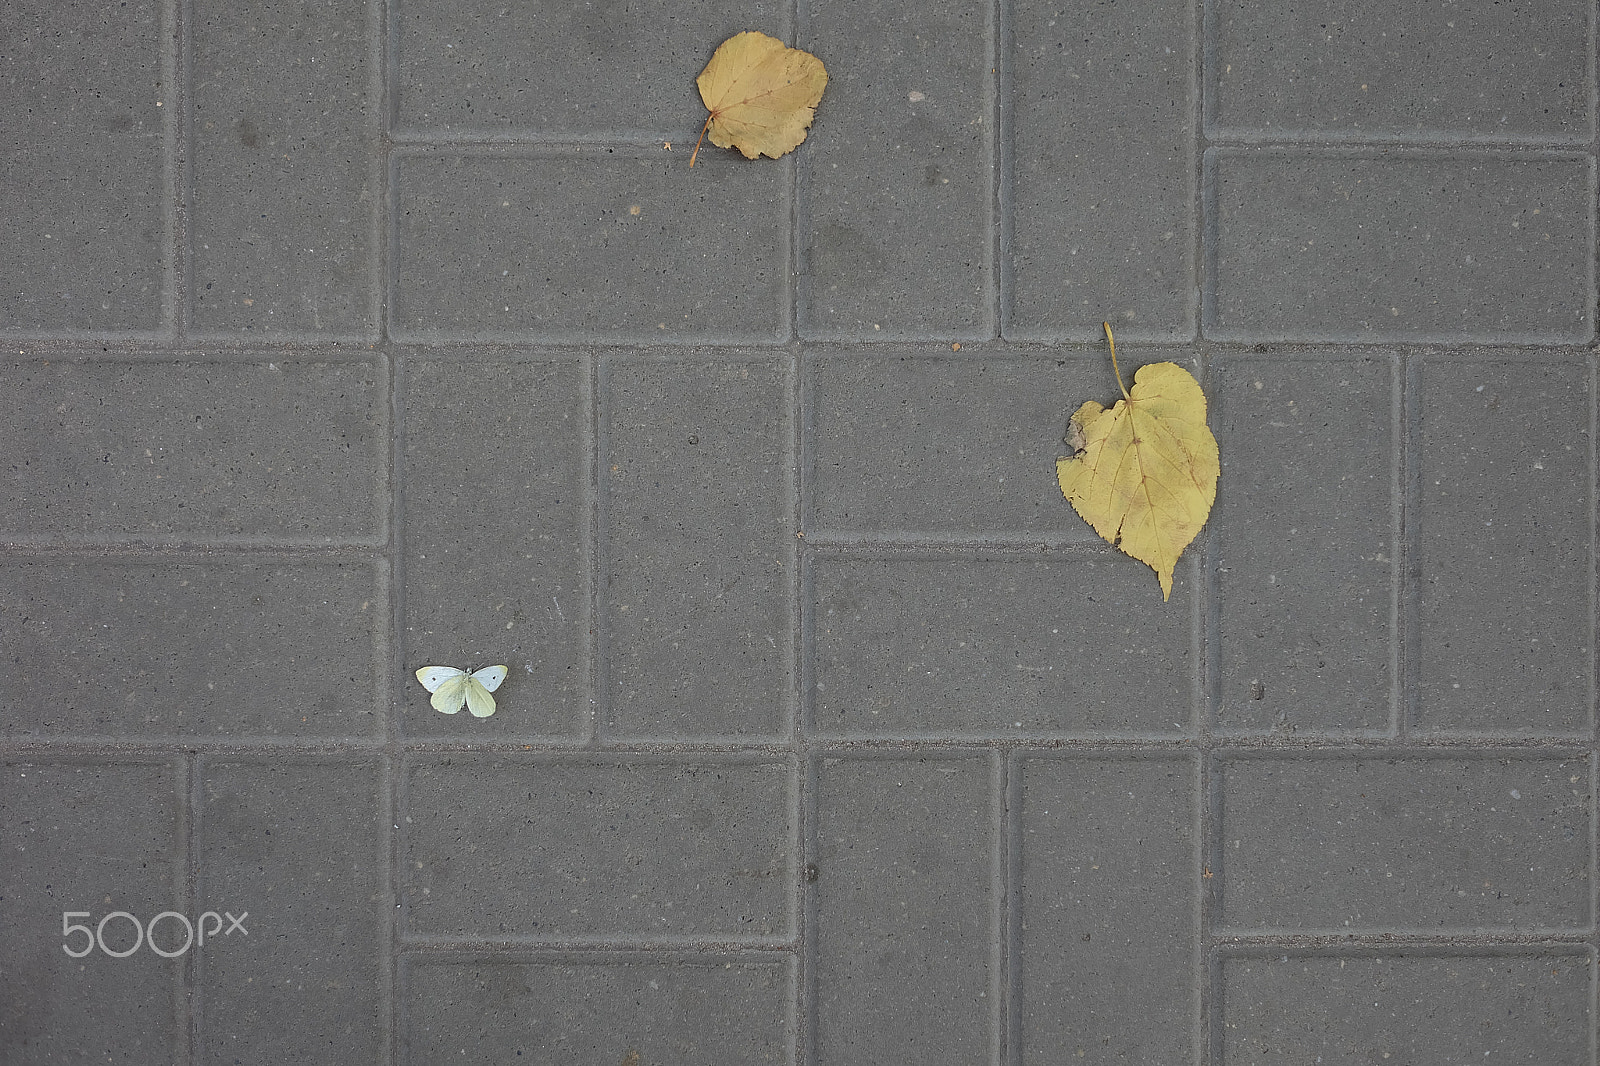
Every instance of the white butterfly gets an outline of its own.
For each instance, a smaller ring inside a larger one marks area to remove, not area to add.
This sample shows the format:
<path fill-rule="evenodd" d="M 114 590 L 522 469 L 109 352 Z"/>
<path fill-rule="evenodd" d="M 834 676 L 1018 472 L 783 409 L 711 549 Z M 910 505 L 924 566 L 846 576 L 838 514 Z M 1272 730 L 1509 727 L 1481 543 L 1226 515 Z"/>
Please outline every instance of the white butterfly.
<path fill-rule="evenodd" d="M 455 668 L 438 666 L 423 667 L 416 672 L 417 680 L 433 695 L 431 701 L 432 707 L 445 714 L 457 714 L 465 703 L 474 717 L 484 718 L 493 715 L 497 709 L 492 694 L 507 677 L 508 669 L 505 665 L 495 665 L 469 673 Z"/>

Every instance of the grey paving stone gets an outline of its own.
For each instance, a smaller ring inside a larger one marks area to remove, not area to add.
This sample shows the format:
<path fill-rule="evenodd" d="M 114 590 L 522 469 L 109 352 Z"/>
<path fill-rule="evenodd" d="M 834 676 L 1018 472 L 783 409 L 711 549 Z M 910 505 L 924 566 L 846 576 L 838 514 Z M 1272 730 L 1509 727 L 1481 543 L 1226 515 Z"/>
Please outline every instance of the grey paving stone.
<path fill-rule="evenodd" d="M 586 728 L 589 698 L 588 425 L 587 368 L 578 358 L 549 362 L 408 361 L 405 368 L 405 600 L 407 621 L 404 686 L 405 731 L 411 735 L 580 735 Z M 504 663 L 512 672 L 497 695 L 498 712 L 487 720 L 432 711 L 428 694 L 414 679 L 414 670 L 431 664 L 473 668 Z"/>
<path fill-rule="evenodd" d="M 1212 150 L 1207 154 L 1208 246 L 1211 286 L 1206 298 L 1204 330 L 1212 338 L 1257 341 L 1381 340 L 1582 343 L 1593 334 L 1594 285 L 1590 244 L 1593 166 L 1585 159 L 1480 153 Z"/>
<path fill-rule="evenodd" d="M 1387 730 L 1391 725 L 1394 584 L 1396 541 L 1395 401 L 1391 360 L 1380 358 L 1294 360 L 1271 358 L 1228 360 L 1207 375 L 1223 469 L 1211 523 L 1219 617 L 1219 685 L 1216 723 L 1230 729 Z"/>
<path fill-rule="evenodd" d="M 1008 284 L 1003 301 L 1003 334 L 1013 339 L 1097 340 L 1101 321 L 1108 318 L 1131 339 L 1155 336 L 1185 338 L 1193 335 L 1197 297 L 1194 270 L 1194 141 L 1196 117 L 1192 99 L 1192 5 L 1174 0 L 1123 6 L 1072 6 L 1046 0 L 1014 0 L 1009 19 L 1011 197 Z"/>
<path fill-rule="evenodd" d="M 1586 928 L 1590 921 L 1589 855 L 1591 776 L 1584 759 L 1432 758 L 1227 759 L 1220 763 L 1221 822 L 1216 857 L 1224 926 L 1347 932 L 1405 930 Z"/>
<path fill-rule="evenodd" d="M 146 924 L 160 912 L 186 909 L 178 835 L 177 770 L 169 761 L 122 758 L 114 762 L 90 759 L 0 762 L 0 846 L 7 858 L 0 870 L 0 1056 L 7 1063 L 115 1061 L 150 1063 L 175 1061 L 179 1049 L 178 1006 L 184 959 L 166 959 L 151 950 L 125 917 L 106 918 L 119 910 Z M 62 934 L 67 924 L 99 929 L 106 951 L 97 946 L 79 958 L 87 943 L 85 933 Z M 176 949 L 164 939 L 172 918 L 157 925 L 165 950 Z"/>
<path fill-rule="evenodd" d="M 991 776 L 986 758 L 974 756 L 895 759 L 825 758 L 816 766 L 814 924 L 807 934 L 814 965 L 815 1011 L 814 1060 L 827 1063 L 972 1062 L 993 1061 L 995 1003 L 991 997 L 993 944 Z"/>
<path fill-rule="evenodd" d="M 412 960 L 407 963 L 404 980 L 408 1059 L 415 1066 L 467 1058 L 498 1061 L 626 1063 L 696 1066 L 709 1063 L 788 1063 L 787 1000 L 792 991 L 784 963 L 700 957 L 667 961 L 579 960 L 525 962 Z"/>
<path fill-rule="evenodd" d="M 0 210 L 11 224 L 0 265 L 0 382 L 14 400 L 0 513 L 0 655 L 12 664 L 0 742 L 0 1062 L 456 1062 L 1025 1064 L 1075 1062 L 1392 1066 L 1508 1059 L 1596 1066 L 1595 399 L 1596 11 L 1574 0 L 1386 6 L 1367 0 L 1149 2 L 644 0 L 519 4 L 503 0 L 128 0 L 125 7 L 15 0 L 0 12 Z M 1060 497 L 1051 470 L 1077 403 L 1117 399 L 1099 323 L 1114 322 L 1127 359 L 1200 360 L 1226 462 L 1217 512 L 1165 605 L 1151 570 L 1100 542 Z M 781 162 L 689 149 L 703 117 L 694 78 L 721 39 L 753 27 L 817 52 L 834 76 L 807 144 Z M 176 920 L 206 905 L 250 910 L 253 933 L 177 959 L 58 955 L 67 908 Z M 411 670 L 503 662 L 512 670 L 491 720 L 436 714 Z"/>
<path fill-rule="evenodd" d="M 772 0 L 674 0 L 670 3 L 606 3 L 540 7 L 485 0 L 409 0 L 389 13 L 397 42 L 397 67 L 392 82 L 399 129 L 460 136 L 513 131 L 620 139 L 623 134 L 654 133 L 674 142 L 674 150 L 691 151 L 706 114 L 694 81 L 720 42 L 743 30 L 755 29 L 793 44 L 789 6 Z"/>
<path fill-rule="evenodd" d="M 1227 1066 L 1261 1066 L 1285 1062 L 1402 1062 L 1430 1066 L 1489 1061 L 1577 1063 L 1590 1061 L 1589 1016 L 1591 959 L 1585 954 L 1516 952 L 1489 955 L 1309 957 L 1297 954 L 1224 959 L 1222 970 L 1225 1018 L 1221 1034 Z"/>
<path fill-rule="evenodd" d="M 681 937 L 756 938 L 789 936 L 792 836 L 790 768 L 783 764 L 712 757 L 666 759 L 638 757 L 588 761 L 497 760 L 486 757 L 419 759 L 408 769 L 403 848 L 405 927 L 415 933 L 465 937 Z"/>
<path fill-rule="evenodd" d="M 377 367 L 369 363 L 262 362 L 258 363 L 172 363 L 50 360 L 0 364 L 0 385 L 22 417 L 0 424 L 0 451 L 10 457 L 11 474 L 0 507 L 0 534 L 37 539 L 275 538 L 314 542 L 356 538 L 377 542 L 387 516 L 379 490 L 388 465 L 388 442 Z"/>
<path fill-rule="evenodd" d="M 803 248 L 801 332 L 807 335 L 872 339 L 890 336 L 992 337 L 993 256 L 991 235 L 995 81 L 989 5 L 971 0 L 938 0 L 911 5 L 888 0 L 820 0 L 809 5 L 805 46 L 824 60 L 831 78 L 803 159 L 804 219 L 799 238 Z"/>
<path fill-rule="evenodd" d="M 1590 8 L 1577 0 L 1557 0 L 1514 14 L 1495 3 L 1478 0 L 1437 5 L 1389 5 L 1347 0 L 1318 0 L 1310 4 L 1264 8 L 1244 0 L 1224 0 L 1212 7 L 1208 75 L 1209 131 L 1212 137 L 1268 135 L 1325 138 L 1404 138 L 1415 141 L 1469 138 L 1555 140 L 1588 145 L 1592 127 L 1587 61 Z"/>
<path fill-rule="evenodd" d="M 812 728 L 822 734 L 981 735 L 1032 733 L 1146 734 L 1179 732 L 1192 720 L 1189 585 L 1186 569 L 1176 571 L 1172 602 L 1164 603 L 1153 570 L 1107 549 L 1054 554 L 1046 558 L 919 559 L 817 557 L 813 562 L 812 616 L 814 655 Z"/>
<path fill-rule="evenodd" d="M 243 936 L 224 921 L 225 935 L 209 941 L 199 959 L 198 979 L 203 990 L 195 1061 L 205 1063 L 260 1062 L 375 1061 L 379 1044 L 379 938 L 387 929 L 374 901 L 380 885 L 376 763 L 278 758 L 266 761 L 203 758 L 200 767 L 198 902 L 206 910 L 249 913 Z"/>
<path fill-rule="evenodd" d="M 602 406 L 607 436 L 605 467 L 609 684 L 607 734 L 674 737 L 789 734 L 791 727 L 795 546 L 791 446 L 789 363 L 786 359 L 747 362 L 612 361 Z"/>
<path fill-rule="evenodd" d="M 1193 1061 L 1192 1026 L 1198 995 L 1195 983 L 1197 845 L 1193 807 L 1195 768 L 1191 759 L 1060 759 L 1029 756 L 1015 763 L 1021 776 L 1020 853 L 1020 939 L 1011 949 L 1020 955 L 1021 1062 L 1025 1064 L 1093 1060 L 1149 1063 Z"/>
<path fill-rule="evenodd" d="M 0 6 L 0 36 L 7 60 L 0 84 L 7 105 L 0 117 L 0 215 L 8 219 L 9 237 L 0 250 L 0 328 L 15 330 L 149 330 L 161 326 L 163 286 L 168 263 L 164 155 L 165 125 L 173 108 L 172 86 L 162 84 L 161 11 L 155 0 L 136 0 L 116 6 L 59 4 L 53 0 L 20 0 Z"/>
<path fill-rule="evenodd" d="M 1109 357 L 1065 360 L 939 357 L 909 349 L 900 358 L 869 358 L 853 352 L 833 352 L 808 360 L 812 410 L 808 531 L 909 534 L 1026 535 L 1078 535 L 1088 544 L 1099 540 L 1061 495 L 1055 473 L 1055 459 L 1069 451 L 1062 441 L 1071 413 L 1087 398 L 1109 401 L 1117 394 Z"/>
<path fill-rule="evenodd" d="M 386 615 L 369 562 L 277 561 L 195 563 L 97 560 L 12 560 L 0 561 L 0 656 L 15 664 L 0 733 L 13 737 L 54 735 L 246 737 L 275 736 L 372 736 L 377 732 L 373 629 Z"/>
<path fill-rule="evenodd" d="M 198 9 L 188 24 L 191 37 L 193 134 L 191 228 L 193 323 L 199 330 L 374 335 L 378 326 L 373 308 L 374 213 L 382 195 L 372 184 L 372 103 L 369 99 L 368 4 L 359 0 L 330 0 L 313 8 L 281 0 L 244 0 Z"/>
<path fill-rule="evenodd" d="M 1418 549 L 1420 560 L 1416 725 L 1422 728 L 1591 735 L 1593 661 L 1589 562 L 1593 549 L 1590 485 L 1591 372 L 1583 363 L 1429 362 L 1421 368 Z"/>
<path fill-rule="evenodd" d="M 780 341 L 788 334 L 787 233 L 790 215 L 784 165 L 755 166 L 741 157 L 702 153 L 700 165 L 690 172 L 685 154 L 633 148 L 580 147 L 539 154 L 399 155 L 393 195 L 396 205 L 395 287 L 392 328 L 401 339 L 465 336 L 564 343 L 581 341 L 652 343 L 664 340 L 707 340 L 725 343 Z"/>

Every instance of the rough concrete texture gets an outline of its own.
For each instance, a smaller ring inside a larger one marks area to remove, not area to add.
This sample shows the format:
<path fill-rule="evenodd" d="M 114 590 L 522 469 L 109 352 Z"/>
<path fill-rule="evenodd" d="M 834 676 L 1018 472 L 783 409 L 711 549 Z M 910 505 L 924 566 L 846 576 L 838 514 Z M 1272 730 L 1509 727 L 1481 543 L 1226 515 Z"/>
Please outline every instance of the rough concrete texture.
<path fill-rule="evenodd" d="M 684 1064 L 1597 1065 L 1595 594 L 1596 64 L 1594 4 L 985 0 L 642 0 L 568 4 L 427 0 L 132 0 L 118 6 L 18 0 L 0 6 L 1 341 L 0 657 L 10 664 L 0 720 L 0 1063 Z M 1074 408 L 1118 396 L 1100 324 L 1117 327 L 1122 370 L 1171 359 L 1201 378 L 1222 453 L 1217 505 L 1163 604 L 1153 572 L 1104 545 L 1060 497 L 1052 466 Z M 807 142 L 778 162 L 691 148 L 704 116 L 693 81 L 720 40 L 756 28 L 817 53 L 832 77 Z M 437 714 L 413 672 L 431 664 L 509 667 L 493 718 Z"/>

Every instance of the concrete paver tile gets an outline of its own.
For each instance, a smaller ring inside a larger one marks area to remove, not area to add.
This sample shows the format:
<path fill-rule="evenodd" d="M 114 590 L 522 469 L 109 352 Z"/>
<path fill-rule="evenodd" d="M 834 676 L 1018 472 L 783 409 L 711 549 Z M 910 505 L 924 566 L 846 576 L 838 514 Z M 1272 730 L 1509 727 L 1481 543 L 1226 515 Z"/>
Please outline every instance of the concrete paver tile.
<path fill-rule="evenodd" d="M 373 902 L 382 879 L 374 834 L 378 788 L 376 759 L 366 762 L 277 758 L 268 762 L 207 758 L 200 762 L 198 883 L 201 903 L 209 910 L 248 914 L 243 935 L 227 921 L 200 959 L 199 978 L 203 989 L 197 1061 L 373 1062 L 379 1049 L 380 942 L 388 927 Z"/>
<path fill-rule="evenodd" d="M 1212 150 L 1207 157 L 1210 222 L 1207 257 L 1212 268 L 1203 326 L 1209 338 L 1254 341 L 1382 340 L 1583 343 L 1593 334 L 1594 285 L 1590 233 L 1593 216 L 1593 164 L 1587 159 L 1403 152 Z"/>
<path fill-rule="evenodd" d="M 1435 5 L 1394 5 L 1338 0 L 1265 8 L 1245 0 L 1226 0 L 1213 6 L 1209 84 L 1211 135 L 1248 138 L 1254 135 L 1375 139 L 1404 137 L 1415 140 L 1472 138 L 1562 140 L 1587 145 L 1593 122 L 1587 80 L 1590 8 L 1579 0 L 1553 0 L 1509 25 L 1505 9 L 1484 0 Z"/>
<path fill-rule="evenodd" d="M 892 759 L 823 759 L 816 768 L 814 926 L 809 932 L 815 992 L 814 1052 L 818 1062 L 987 1061 L 994 1039 L 993 961 L 991 954 L 993 855 L 990 764 L 983 756 Z"/>
<path fill-rule="evenodd" d="M 992 853 L 989 762 L 981 757 L 921 757 L 917 759 L 822 759 L 816 770 L 816 873 L 811 952 L 816 1003 L 813 1050 L 821 1063 L 917 1061 L 985 1061 L 994 1041 L 994 1000 L 990 999 L 994 962 L 990 957 Z"/>
<path fill-rule="evenodd" d="M 1222 923 L 1240 929 L 1269 928 L 1346 933 L 1395 929 L 1432 932 L 1491 928 L 1582 930 L 1590 925 L 1591 774 L 1586 761 L 1531 758 L 1440 758 L 1425 759 L 1365 758 L 1223 760 L 1220 778 L 1222 811 L 1215 866 L 1221 881 Z"/>
<path fill-rule="evenodd" d="M 808 362 L 811 397 L 809 536 L 816 532 L 901 536 L 934 533 L 975 537 L 1079 534 L 1087 545 L 1099 540 L 1063 500 L 1055 475 L 1055 459 L 1071 451 L 1063 442 L 1069 416 L 1084 399 L 1097 398 L 1109 404 L 1117 393 L 1109 359 L 970 359 L 933 357 L 923 350 L 907 349 L 898 357 L 866 358 L 849 351 L 824 351 Z M 1119 354 L 1119 363 L 1129 375 L 1138 364 Z"/>
<path fill-rule="evenodd" d="M 968 0 L 936 0 L 909 6 L 892 0 L 824 0 L 810 5 L 806 47 L 825 59 L 833 87 L 823 100 L 804 160 L 804 222 L 800 232 L 804 282 L 800 327 L 803 335 L 879 339 L 896 336 L 989 337 L 996 331 L 992 319 L 993 91 L 989 5 Z"/>
<path fill-rule="evenodd" d="M 174 102 L 171 85 L 162 85 L 160 5 L 153 0 L 135 0 L 115 6 L 62 4 L 52 0 L 20 0 L 0 6 L 0 40 L 7 41 L 0 137 L 6 156 L 0 175 L 0 215 L 8 219 L 10 235 L 0 249 L 0 328 L 23 331 L 152 330 L 162 325 L 162 297 L 168 263 L 164 137 Z"/>
<path fill-rule="evenodd" d="M 1590 735 L 1593 728 L 1591 590 L 1585 576 L 1593 550 L 1592 506 L 1584 487 L 1590 481 L 1591 370 L 1579 363 L 1424 362 L 1420 380 L 1418 658 L 1416 674 L 1417 726 L 1423 729 Z"/>
<path fill-rule="evenodd" d="M 714 956 L 663 960 L 588 960 L 515 962 L 481 959 L 458 961 L 419 959 L 408 964 L 404 978 L 409 1062 L 421 1066 L 464 1057 L 481 1061 L 526 1061 L 660 1064 L 664 1066 L 696 1066 L 707 1063 L 787 1063 L 786 1001 L 791 994 L 788 967 L 780 962 L 718 959 Z"/>
<path fill-rule="evenodd" d="M 7 736 L 188 736 L 215 739 L 277 737 L 374 737 L 378 731 L 374 677 L 374 628 L 387 622 L 371 562 L 326 561 L 174 562 L 14 559 L 0 563 L 0 611 L 13 622 L 0 632 L 0 655 L 16 664 L 2 732 Z"/>
<path fill-rule="evenodd" d="M 377 324 L 372 304 L 373 221 L 380 192 L 372 187 L 370 149 L 374 104 L 369 98 L 368 4 L 360 0 L 339 0 L 310 7 L 279 0 L 243 0 L 197 9 L 192 21 L 193 87 L 192 315 L 196 329 L 226 332 L 375 335 Z"/>
<path fill-rule="evenodd" d="M 1387 731 L 1391 726 L 1394 586 L 1397 550 L 1394 371 L 1388 358 L 1290 359 L 1268 357 L 1229 359 L 1207 376 L 1223 467 L 1212 523 L 1219 621 L 1218 725 L 1227 729 L 1352 730 Z"/>
<path fill-rule="evenodd" d="M 815 557 L 813 582 L 814 700 L 812 728 L 823 735 L 1026 735 L 1035 733 L 1126 734 L 1176 733 L 1192 720 L 1189 585 L 1185 569 L 1176 571 L 1172 603 L 1163 603 L 1154 573 L 1141 563 L 1106 550 L 1082 550 L 1038 558 L 947 559 Z"/>
<path fill-rule="evenodd" d="M 408 735 L 578 736 L 587 728 L 589 681 L 588 467 L 587 368 L 575 358 L 542 363 L 430 360 L 408 360 L 405 371 L 405 604 L 407 622 L 404 685 L 405 730 Z M 512 671 L 498 698 L 501 709 L 490 719 L 442 715 L 430 709 L 428 693 L 414 682 L 413 671 L 427 664 L 474 668 L 504 663 Z M 458 397 L 473 398 L 464 408 Z"/>
<path fill-rule="evenodd" d="M 689 171 L 685 155 L 654 150 L 581 146 L 558 154 L 400 155 L 396 180 L 396 288 L 391 307 L 394 332 L 403 339 L 482 338 L 552 342 L 652 343 L 657 341 L 776 342 L 788 331 L 785 166 L 755 167 L 741 157 L 702 153 L 701 165 Z"/>
<path fill-rule="evenodd" d="M 403 852 L 405 928 L 414 933 L 459 937 L 716 937 L 721 939 L 786 937 L 790 932 L 791 771 L 785 764 L 706 757 L 691 760 L 641 757 L 586 761 L 499 761 L 484 757 L 416 760 L 408 770 Z"/>
<path fill-rule="evenodd" d="M 1016 0 L 1010 6 L 1010 150 L 1012 177 L 1009 293 L 1005 303 L 1004 335 L 1017 340 L 1096 341 L 1104 318 L 1127 337 L 1187 338 L 1193 334 L 1197 302 L 1194 269 L 1194 138 L 1192 4 L 1168 0 L 1131 6 L 1072 6 L 1043 0 Z"/>
<path fill-rule="evenodd" d="M 165 959 L 145 942 L 144 928 L 160 912 L 185 909 L 179 839 L 178 772 L 172 760 L 86 758 L 0 763 L 0 896 L 0 1061 L 23 1063 L 86 1061 L 171 1062 L 179 1045 L 177 1002 L 184 959 Z M 157 924 L 163 950 L 176 950 L 179 935 L 170 918 Z M 63 935 L 68 924 L 99 932 L 98 942 L 80 930 Z M 141 923 L 138 934 L 128 917 L 106 917 L 120 911 Z"/>
<path fill-rule="evenodd" d="M 789 374 L 787 359 L 748 362 L 617 361 L 609 364 L 603 407 L 607 448 L 602 471 L 606 503 L 606 561 L 609 682 L 604 732 L 610 736 L 688 737 L 787 735 L 791 727 L 792 597 L 796 539 L 790 529 L 795 504 L 790 469 Z"/>
<path fill-rule="evenodd" d="M 694 81 L 718 44 L 738 32 L 753 28 L 792 44 L 788 5 L 771 0 L 674 0 L 672 4 L 645 6 L 616 2 L 544 6 L 509 4 L 496 0 L 410 0 L 390 11 L 396 35 L 398 65 L 393 75 L 399 128 L 409 134 L 472 136 L 509 131 L 614 138 L 637 134 L 661 135 L 690 149 L 706 115 Z"/>
<path fill-rule="evenodd" d="M 89 540 L 273 539 L 317 543 L 360 538 L 376 546 L 386 525 L 387 500 L 380 495 L 389 452 L 378 367 L 370 363 L 318 363 L 284 360 L 249 363 L 164 363 L 89 360 L 0 364 L 0 387 L 26 417 L 0 423 L 0 450 L 10 457 L 13 470 L 0 512 L 0 533 L 47 542 L 78 538 Z"/>
<path fill-rule="evenodd" d="M 1221 984 L 1226 1013 L 1221 1037 L 1228 1066 L 1261 1066 L 1282 1061 L 1396 1061 L 1431 1066 L 1504 1058 L 1553 1063 L 1589 1062 L 1591 953 L 1518 952 L 1487 955 L 1310 957 L 1298 954 L 1224 959 Z"/>
<path fill-rule="evenodd" d="M 1191 967 L 1195 949 L 1197 857 L 1193 803 L 1195 768 L 1191 759 L 1070 759 L 1028 756 L 1016 762 L 1012 773 L 1020 777 L 1019 908 L 1016 951 L 1020 956 L 1020 1062 L 1037 1063 L 1091 1058 L 1151 1063 L 1191 1061 L 1194 1054 L 1189 1020 L 1196 1009 L 1197 987 Z"/>

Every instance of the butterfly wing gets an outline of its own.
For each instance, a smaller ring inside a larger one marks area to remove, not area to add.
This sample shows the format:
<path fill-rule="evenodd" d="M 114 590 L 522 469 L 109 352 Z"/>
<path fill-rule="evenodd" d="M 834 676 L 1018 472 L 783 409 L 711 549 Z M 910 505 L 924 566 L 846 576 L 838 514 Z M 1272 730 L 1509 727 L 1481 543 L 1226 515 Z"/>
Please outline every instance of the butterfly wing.
<path fill-rule="evenodd" d="M 416 671 L 416 677 L 428 692 L 437 692 L 443 684 L 452 679 L 464 676 L 464 671 L 450 667 L 436 666 L 427 666 Z"/>
<path fill-rule="evenodd" d="M 479 718 L 485 718 L 494 714 L 496 709 L 495 701 L 489 690 L 483 682 L 479 681 L 476 674 L 464 679 L 465 698 L 466 704 L 472 715 Z"/>
<path fill-rule="evenodd" d="M 496 690 L 508 675 L 508 668 L 502 664 L 481 669 L 472 674 L 473 679 L 479 682 L 485 690 L 492 693 Z"/>
<path fill-rule="evenodd" d="M 448 714 L 456 714 L 467 700 L 469 676 L 463 671 L 455 668 L 434 666 L 421 668 L 416 672 L 417 679 L 432 694 L 431 704 L 438 711 Z"/>
<path fill-rule="evenodd" d="M 472 683 L 469 677 L 463 673 L 462 676 L 447 681 L 432 695 L 431 704 L 436 710 L 448 714 L 457 714 L 470 696 Z"/>

